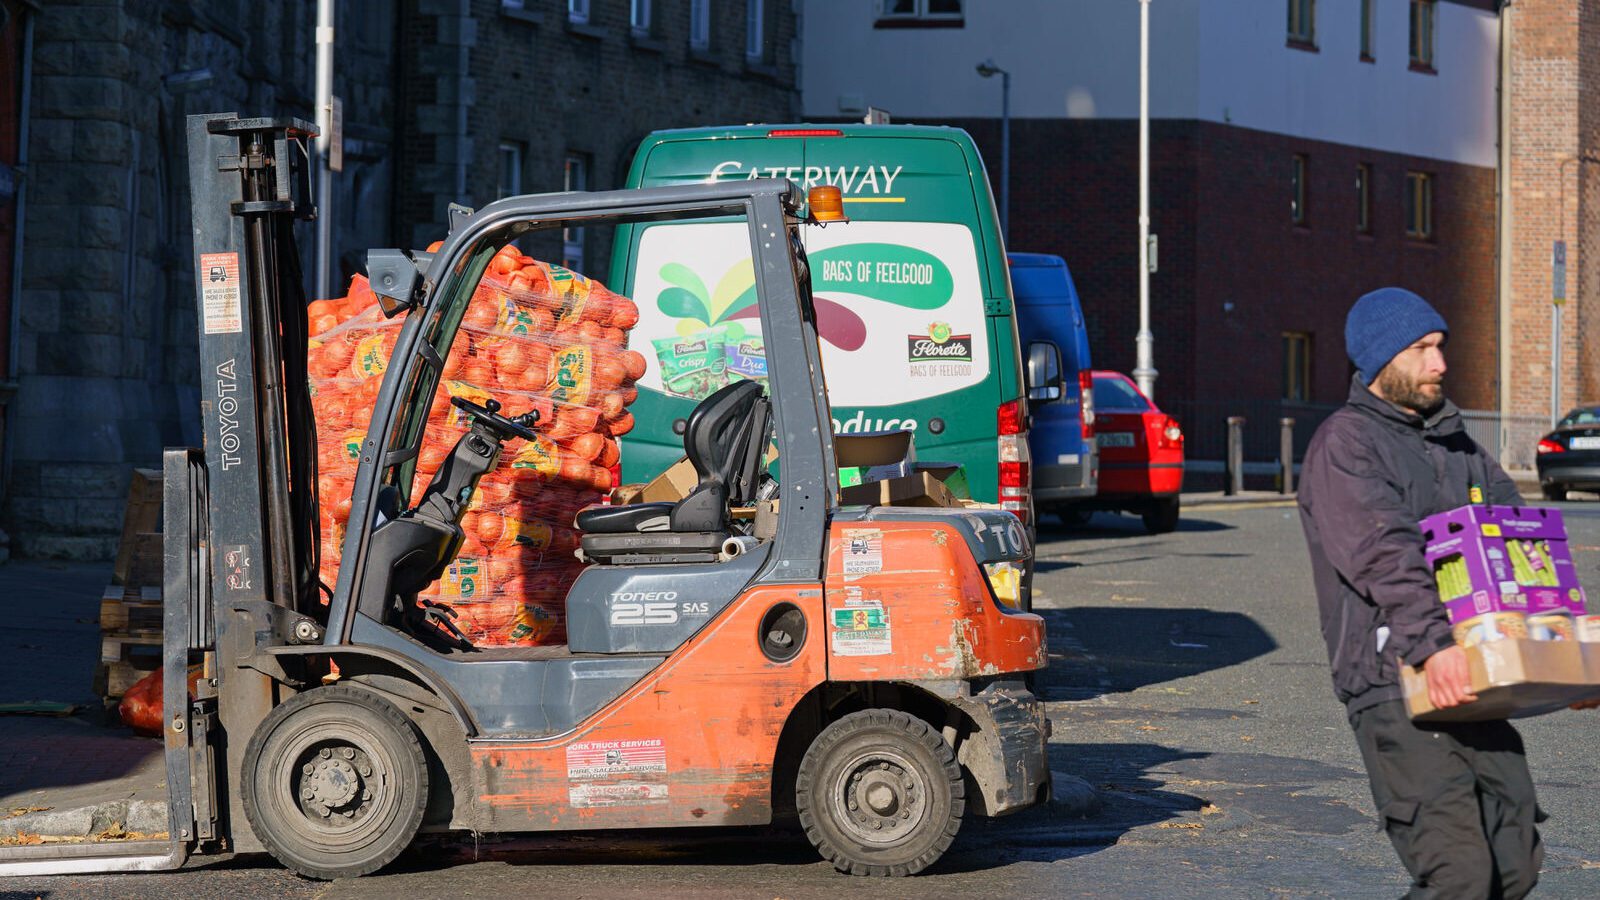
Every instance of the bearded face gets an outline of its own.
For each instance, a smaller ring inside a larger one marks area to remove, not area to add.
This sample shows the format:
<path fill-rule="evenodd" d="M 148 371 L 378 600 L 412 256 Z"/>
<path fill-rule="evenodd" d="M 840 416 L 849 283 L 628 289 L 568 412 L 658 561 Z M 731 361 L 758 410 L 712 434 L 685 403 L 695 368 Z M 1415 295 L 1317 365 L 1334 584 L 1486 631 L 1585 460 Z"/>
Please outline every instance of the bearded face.
<path fill-rule="evenodd" d="M 1443 406 L 1442 373 L 1420 371 L 1418 367 L 1410 367 L 1394 364 L 1400 362 L 1398 358 L 1379 372 L 1376 385 L 1384 397 L 1394 404 L 1417 413 L 1425 418 Z"/>

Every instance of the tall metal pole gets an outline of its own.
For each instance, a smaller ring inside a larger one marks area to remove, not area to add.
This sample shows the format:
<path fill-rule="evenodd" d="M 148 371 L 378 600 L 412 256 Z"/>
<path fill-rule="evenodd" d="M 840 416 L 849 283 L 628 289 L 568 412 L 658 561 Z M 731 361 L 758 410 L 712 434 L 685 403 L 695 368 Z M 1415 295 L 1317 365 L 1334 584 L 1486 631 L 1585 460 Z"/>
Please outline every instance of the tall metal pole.
<path fill-rule="evenodd" d="M 1551 373 L 1550 419 L 1552 426 L 1562 418 L 1561 390 L 1562 362 L 1562 329 L 1563 307 L 1561 303 L 1557 302 L 1551 305 L 1552 338 Z"/>
<path fill-rule="evenodd" d="M 1154 399 L 1154 383 L 1158 374 L 1153 365 L 1153 339 L 1149 318 L 1149 177 L 1148 28 L 1149 0 L 1140 0 L 1140 108 L 1139 141 L 1139 329 L 1136 339 L 1136 366 L 1132 374 L 1141 391 L 1150 399 Z"/>
<path fill-rule="evenodd" d="M 1003 241 L 1009 242 L 1009 232 L 1010 146 L 1009 97 L 1010 75 L 1009 71 L 1002 70 L 1002 173 L 1000 221 Z"/>
<path fill-rule="evenodd" d="M 335 0 L 317 0 L 317 25 L 315 33 L 316 64 L 315 73 L 315 115 L 318 134 L 315 140 L 317 182 L 315 299 L 331 298 L 332 262 L 332 172 L 330 168 L 330 149 L 332 144 L 333 70 L 335 10 Z"/>

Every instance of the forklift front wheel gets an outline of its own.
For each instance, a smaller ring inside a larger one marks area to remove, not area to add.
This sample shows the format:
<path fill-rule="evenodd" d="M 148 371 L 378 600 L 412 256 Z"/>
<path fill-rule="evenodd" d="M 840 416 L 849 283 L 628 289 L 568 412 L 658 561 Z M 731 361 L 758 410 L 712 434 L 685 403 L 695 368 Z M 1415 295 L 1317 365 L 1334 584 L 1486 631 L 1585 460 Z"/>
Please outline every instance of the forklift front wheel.
<path fill-rule="evenodd" d="M 813 846 L 842 873 L 877 876 L 903 876 L 917 873 L 937 861 L 948 848 L 960 828 L 964 807 L 964 784 L 952 747 L 927 722 L 897 710 L 872 709 L 852 713 L 827 726 L 814 740 L 802 760 L 796 779 L 796 803 L 799 820 Z"/>
<path fill-rule="evenodd" d="M 254 832 L 278 862 L 306 877 L 325 880 L 369 874 L 388 864 L 408 846 L 418 831 L 428 799 L 427 765 L 416 727 L 392 704 L 372 692 L 349 685 L 331 685 L 297 694 L 268 714 L 249 741 L 240 777 L 244 810 Z"/>

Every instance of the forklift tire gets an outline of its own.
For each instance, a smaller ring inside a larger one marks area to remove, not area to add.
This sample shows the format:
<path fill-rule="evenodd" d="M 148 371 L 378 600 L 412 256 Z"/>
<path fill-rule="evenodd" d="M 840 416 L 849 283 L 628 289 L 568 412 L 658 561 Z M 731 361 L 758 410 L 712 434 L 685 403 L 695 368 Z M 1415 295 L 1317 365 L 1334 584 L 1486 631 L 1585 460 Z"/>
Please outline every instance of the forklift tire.
<path fill-rule="evenodd" d="M 359 876 L 377 871 L 395 859 L 416 836 L 428 801 L 428 769 L 418 730 L 400 710 L 379 695 L 354 686 L 332 685 L 299 693 L 271 711 L 256 730 L 247 747 L 240 776 L 242 804 L 252 829 L 275 859 L 305 877 L 322 880 Z"/>
<path fill-rule="evenodd" d="M 872 876 L 904 876 L 914 874 L 935 863 L 950 846 L 960 828 L 965 807 L 965 786 L 952 747 L 927 722 L 897 710 L 871 709 L 849 714 L 826 727 L 811 744 L 800 765 L 796 782 L 796 805 L 800 823 L 814 847 L 842 873 Z"/>

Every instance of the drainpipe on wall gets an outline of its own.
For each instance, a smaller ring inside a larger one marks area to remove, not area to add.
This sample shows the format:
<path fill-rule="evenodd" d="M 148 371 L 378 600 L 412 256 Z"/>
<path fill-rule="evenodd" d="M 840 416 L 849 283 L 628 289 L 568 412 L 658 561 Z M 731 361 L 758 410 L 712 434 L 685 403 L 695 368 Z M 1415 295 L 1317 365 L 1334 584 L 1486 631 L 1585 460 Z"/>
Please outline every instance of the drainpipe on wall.
<path fill-rule="evenodd" d="M 19 375 L 19 365 L 23 255 L 28 187 L 28 167 L 34 27 L 38 9 L 25 1 L 22 5 L 23 34 L 17 163 L 14 168 L 18 185 L 15 200 L 15 227 L 12 273 L 7 370 L 0 385 L 0 412 L 4 413 L 3 428 L 0 432 L 0 500 L 6 500 L 11 479 L 14 442 L 11 438 L 12 418 L 9 407 Z"/>
<path fill-rule="evenodd" d="M 1513 461 L 1508 458 L 1512 440 L 1511 429 L 1512 325 L 1511 320 L 1512 290 L 1512 239 L 1511 148 L 1511 55 L 1513 26 L 1515 15 L 1512 0 L 1504 0 L 1500 7 L 1497 82 L 1497 237 L 1498 401 L 1500 420 L 1498 458 L 1503 466 Z"/>

